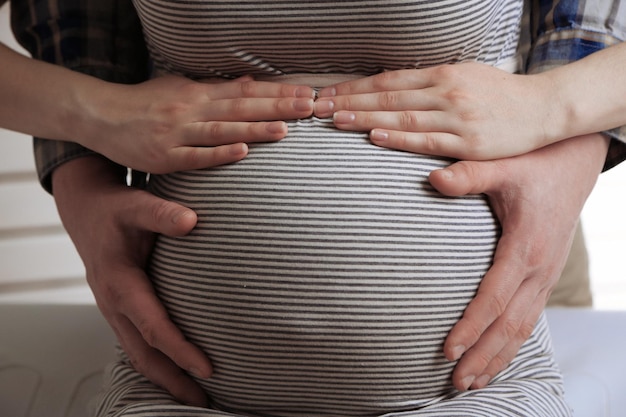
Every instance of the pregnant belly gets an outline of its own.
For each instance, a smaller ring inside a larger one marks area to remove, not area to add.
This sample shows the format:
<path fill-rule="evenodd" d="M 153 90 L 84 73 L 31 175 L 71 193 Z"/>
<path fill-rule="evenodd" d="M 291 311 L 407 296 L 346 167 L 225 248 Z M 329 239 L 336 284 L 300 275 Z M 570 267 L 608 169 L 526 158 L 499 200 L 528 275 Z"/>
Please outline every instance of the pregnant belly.
<path fill-rule="evenodd" d="M 150 266 L 155 285 L 170 314 L 189 339 L 206 350 L 215 367 L 215 376 L 202 383 L 218 407 L 258 414 L 287 415 L 305 411 L 309 415 L 370 414 L 417 407 L 451 392 L 450 376 L 453 366 L 443 357 L 442 344 L 449 330 L 462 314 L 491 262 L 499 229 L 484 197 L 446 198 L 433 190 L 426 179 L 430 170 L 447 165 L 445 160 L 379 148 L 371 145 L 364 134 L 337 132 L 327 120 L 310 119 L 291 123 L 289 137 L 278 143 L 254 145 L 247 159 L 225 167 L 153 177 L 150 184 L 155 193 L 195 209 L 200 217 L 197 228 L 188 236 L 180 238 L 159 237 Z"/>

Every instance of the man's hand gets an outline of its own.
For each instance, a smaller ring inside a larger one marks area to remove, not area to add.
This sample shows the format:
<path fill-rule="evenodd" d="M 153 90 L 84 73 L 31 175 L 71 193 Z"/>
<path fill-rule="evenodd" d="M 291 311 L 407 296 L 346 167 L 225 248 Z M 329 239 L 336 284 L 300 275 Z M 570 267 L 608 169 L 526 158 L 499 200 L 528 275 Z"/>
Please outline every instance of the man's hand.
<path fill-rule="evenodd" d="M 503 160 L 482 162 L 464 161 L 431 173 L 430 182 L 445 195 L 487 194 L 493 209 L 502 226 L 502 234 L 497 247 L 492 267 L 485 276 L 474 299 L 466 309 L 463 317 L 451 331 L 444 345 L 445 356 L 451 360 L 460 359 L 453 374 L 453 382 L 456 388 L 461 390 L 484 387 L 496 374 L 507 366 L 530 335 L 559 277 L 566 260 L 579 216 L 603 166 L 609 141 L 599 134 L 569 139 L 528 154 Z"/>
<path fill-rule="evenodd" d="M 202 406 L 207 404 L 207 399 L 202 389 L 184 370 L 199 377 L 207 378 L 212 374 L 209 360 L 201 350 L 189 342 L 170 320 L 144 271 L 153 246 L 155 232 L 173 236 L 184 235 L 196 225 L 196 215 L 192 210 L 158 198 L 145 191 L 129 188 L 124 183 L 125 173 L 102 157 L 85 157 L 70 161 L 59 167 L 53 174 L 54 195 L 61 218 L 86 267 L 87 279 L 102 313 L 109 323 L 136 370 L 183 402 L 189 404 Z"/>
<path fill-rule="evenodd" d="M 238 161 L 247 155 L 247 147 L 245 143 L 277 141 L 285 137 L 287 130 L 286 120 L 308 117 L 313 113 L 313 90 L 309 87 L 266 82 L 258 82 L 246 77 L 231 81 L 203 83 L 176 76 L 165 76 L 136 85 L 106 84 L 95 92 L 90 90 L 89 95 L 79 107 L 84 110 L 81 118 L 70 122 L 77 127 L 71 137 L 79 138 L 81 144 L 120 164 L 138 170 L 157 174 L 210 167 Z"/>

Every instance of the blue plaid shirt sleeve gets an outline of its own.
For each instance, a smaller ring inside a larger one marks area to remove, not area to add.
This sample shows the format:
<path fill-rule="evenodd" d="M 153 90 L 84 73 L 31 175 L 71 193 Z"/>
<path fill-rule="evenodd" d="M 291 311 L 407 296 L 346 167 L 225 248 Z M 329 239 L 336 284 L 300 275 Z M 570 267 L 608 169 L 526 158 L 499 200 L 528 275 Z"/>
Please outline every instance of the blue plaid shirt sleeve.
<path fill-rule="evenodd" d="M 148 56 L 139 21 L 131 0 L 11 0 L 11 23 L 13 32 L 17 40 L 34 58 L 59 65 L 112 82 L 132 84 L 146 80 L 148 76 Z M 93 154 L 90 150 L 74 143 L 34 138 L 35 159 L 40 182 L 47 191 L 52 192 L 51 181 L 51 173 L 60 165 L 75 158 Z"/>
<path fill-rule="evenodd" d="M 532 0 L 531 11 L 531 29 L 532 43 L 527 62 L 527 72 L 532 73 L 540 72 L 575 61 L 595 52 L 625 40 L 626 36 L 626 2 L 619 0 Z M 619 128 L 604 132 L 612 138 L 604 169 L 609 169 L 626 159 L 626 125 Z"/>

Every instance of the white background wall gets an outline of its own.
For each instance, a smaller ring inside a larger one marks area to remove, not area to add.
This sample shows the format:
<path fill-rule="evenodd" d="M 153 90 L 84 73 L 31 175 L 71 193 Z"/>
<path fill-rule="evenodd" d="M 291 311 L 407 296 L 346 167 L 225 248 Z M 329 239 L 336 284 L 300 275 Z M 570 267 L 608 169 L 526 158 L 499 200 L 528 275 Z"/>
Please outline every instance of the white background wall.
<path fill-rule="evenodd" d="M 42 300 L 64 302 L 94 302 L 84 281 L 82 264 L 60 223 L 52 198 L 40 188 L 34 170 L 31 139 L 26 136 L 0 129 L 0 301 Z M 587 239 L 591 263 L 592 285 L 597 309 L 626 309 L 626 215 L 626 163 L 602 175 L 596 189 L 586 205 L 583 215 L 583 224 Z M 11 36 L 8 21 L 8 6 L 0 8 L 0 41 L 18 49 Z M 10 105 L 10 101 L 3 97 L 0 105 Z"/>
<path fill-rule="evenodd" d="M 54 204 L 53 198 L 41 188 L 36 177 L 32 152 L 32 142 L 31 137 L 0 129 L 0 301 L 15 300 L 35 300 L 85 302 L 93 302 L 84 279 L 84 268 L 69 238 L 63 229 Z M 0 8 L 0 41 L 14 48 L 19 49 L 11 34 L 8 18 L 8 4 Z M 1 98 L 0 106 L 10 105 L 10 98 Z"/>

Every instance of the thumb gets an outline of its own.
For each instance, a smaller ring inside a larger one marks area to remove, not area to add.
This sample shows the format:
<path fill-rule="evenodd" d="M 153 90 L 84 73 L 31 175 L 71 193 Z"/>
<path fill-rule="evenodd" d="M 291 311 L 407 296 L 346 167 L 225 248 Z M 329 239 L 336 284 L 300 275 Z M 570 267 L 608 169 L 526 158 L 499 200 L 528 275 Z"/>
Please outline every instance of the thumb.
<path fill-rule="evenodd" d="M 130 206 L 120 216 L 120 222 L 130 227 L 155 233 L 164 234 L 170 236 L 183 236 L 189 233 L 195 226 L 197 222 L 197 216 L 194 211 L 177 203 L 163 199 L 146 191 L 140 190 L 135 190 L 134 195 L 126 199 Z"/>
<path fill-rule="evenodd" d="M 460 196 L 470 194 L 479 194 L 483 193 L 488 194 L 493 191 L 501 189 L 506 178 L 500 165 L 495 161 L 459 161 L 443 169 L 438 169 L 431 172 L 429 176 L 429 180 L 432 186 L 444 195 L 453 196 Z"/>

